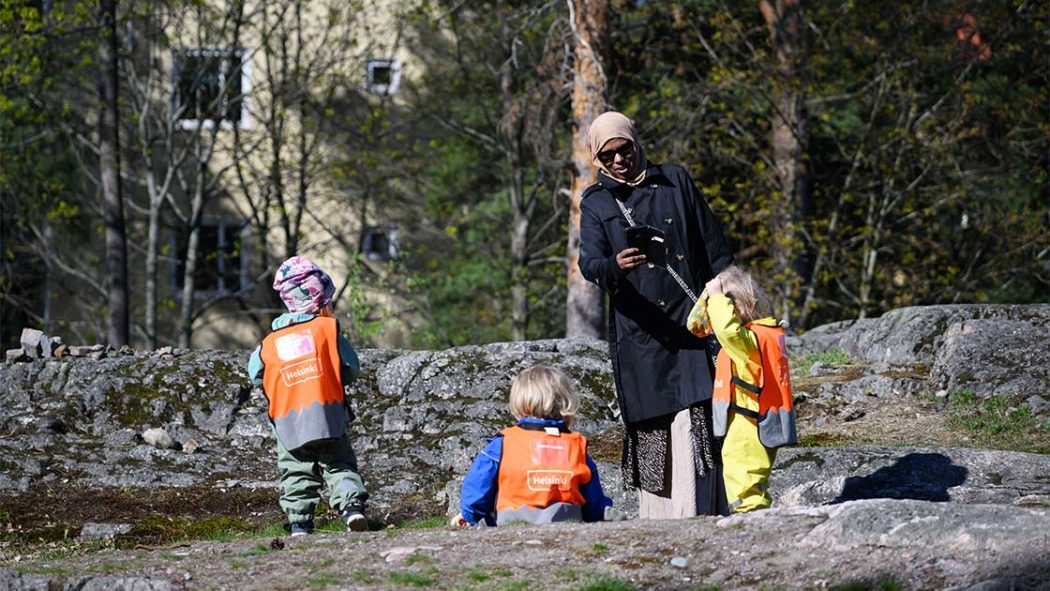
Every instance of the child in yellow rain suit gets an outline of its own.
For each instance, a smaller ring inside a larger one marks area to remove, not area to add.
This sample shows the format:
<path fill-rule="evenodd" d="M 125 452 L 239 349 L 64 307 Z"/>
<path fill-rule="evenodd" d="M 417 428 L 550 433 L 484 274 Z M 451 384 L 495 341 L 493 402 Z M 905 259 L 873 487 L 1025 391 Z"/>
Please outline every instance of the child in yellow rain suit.
<path fill-rule="evenodd" d="M 798 443 L 783 330 L 772 317 L 756 318 L 755 310 L 760 298 L 760 291 L 749 274 L 732 265 L 708 282 L 688 321 L 688 328 L 701 336 L 713 331 L 722 347 L 717 360 L 712 409 L 715 436 L 725 436 L 721 451 L 727 499 L 733 511 L 743 512 L 770 507 L 771 501 L 767 486 L 777 447 Z"/>

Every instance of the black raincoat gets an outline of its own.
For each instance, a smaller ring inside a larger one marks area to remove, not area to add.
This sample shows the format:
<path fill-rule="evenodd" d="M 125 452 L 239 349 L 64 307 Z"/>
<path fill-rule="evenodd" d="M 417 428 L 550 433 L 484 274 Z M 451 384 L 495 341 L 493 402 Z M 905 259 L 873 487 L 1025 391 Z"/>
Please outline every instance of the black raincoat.
<path fill-rule="evenodd" d="M 624 422 L 631 423 L 680 411 L 712 397 L 712 375 L 705 340 L 695 337 L 684 327 L 693 302 L 666 269 L 645 264 L 626 272 L 619 269 L 615 256 L 628 246 L 624 231 L 630 226 L 614 199 L 622 201 L 637 225 L 651 225 L 665 232 L 668 266 L 675 269 L 698 297 L 707 281 L 733 263 L 733 256 L 711 211 L 684 169 L 671 164 L 655 165 L 650 162 L 644 182 L 634 188 L 599 172 L 599 182 L 584 191 L 581 201 L 581 253 L 579 264 L 583 276 L 609 293 L 612 305 L 609 320 L 610 355 L 613 363 L 618 398 Z"/>

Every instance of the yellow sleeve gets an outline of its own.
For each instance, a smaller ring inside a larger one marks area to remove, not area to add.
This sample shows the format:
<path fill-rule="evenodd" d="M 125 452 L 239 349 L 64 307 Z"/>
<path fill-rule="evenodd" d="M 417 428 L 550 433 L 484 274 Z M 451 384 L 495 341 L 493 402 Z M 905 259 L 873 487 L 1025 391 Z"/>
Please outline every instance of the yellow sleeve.
<path fill-rule="evenodd" d="M 761 363 L 759 353 L 757 336 L 742 324 L 739 318 L 735 315 L 732 300 L 723 294 L 711 295 L 708 301 L 708 313 L 711 323 L 712 330 L 722 347 L 732 359 L 738 376 L 749 383 L 754 383 L 761 371 Z"/>

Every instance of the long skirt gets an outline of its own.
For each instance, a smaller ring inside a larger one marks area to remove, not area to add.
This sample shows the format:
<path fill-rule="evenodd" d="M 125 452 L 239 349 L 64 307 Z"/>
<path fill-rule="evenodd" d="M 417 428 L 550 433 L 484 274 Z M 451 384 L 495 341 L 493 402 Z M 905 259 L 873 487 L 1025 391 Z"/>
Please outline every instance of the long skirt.
<path fill-rule="evenodd" d="M 694 451 L 693 439 L 690 430 L 690 411 L 686 409 L 676 413 L 670 427 L 670 448 L 664 471 L 664 488 L 658 492 L 649 492 L 639 488 L 639 519 L 663 519 L 686 518 L 699 515 L 727 515 L 728 511 L 720 461 L 716 458 L 716 466 L 702 477 L 698 477 L 693 455 Z"/>

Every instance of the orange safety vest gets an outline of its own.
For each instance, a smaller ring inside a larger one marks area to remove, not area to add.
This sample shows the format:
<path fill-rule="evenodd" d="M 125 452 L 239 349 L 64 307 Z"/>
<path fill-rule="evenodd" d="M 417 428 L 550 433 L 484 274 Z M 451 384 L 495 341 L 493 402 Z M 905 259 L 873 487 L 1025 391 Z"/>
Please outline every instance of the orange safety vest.
<path fill-rule="evenodd" d="M 260 355 L 264 365 L 263 390 L 269 401 L 269 416 L 274 425 L 279 439 L 286 449 L 293 450 L 313 440 L 341 437 L 345 431 L 347 420 L 340 370 L 341 364 L 338 348 L 338 327 L 336 319 L 319 316 L 311 320 L 276 330 L 263 339 Z"/>
<path fill-rule="evenodd" d="M 732 359 L 724 348 L 718 354 L 712 401 L 713 427 L 715 436 L 725 437 L 728 424 L 728 411 L 732 411 L 749 418 L 757 425 L 759 440 L 766 448 L 775 448 L 798 443 L 795 412 L 793 407 L 789 365 L 782 328 L 749 323 L 745 326 L 756 335 L 761 359 L 761 368 L 758 378 L 758 384 L 751 384 L 738 377 Z M 738 388 L 758 400 L 759 408 L 757 412 L 734 404 L 734 397 Z"/>
<path fill-rule="evenodd" d="M 591 481 L 591 473 L 586 461 L 586 439 L 580 434 L 537 425 L 528 427 L 516 426 L 502 430 L 503 446 L 498 475 L 498 490 L 496 504 L 498 522 L 520 519 L 532 522 L 582 520 L 581 508 L 586 503 L 579 487 Z M 560 505 L 567 505 L 556 511 L 540 511 Z"/>

